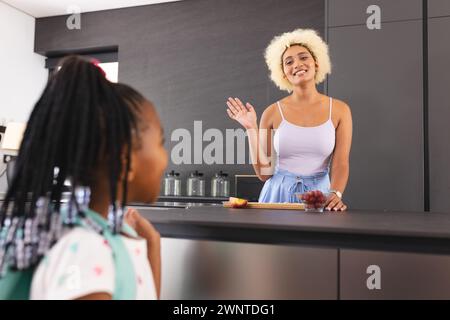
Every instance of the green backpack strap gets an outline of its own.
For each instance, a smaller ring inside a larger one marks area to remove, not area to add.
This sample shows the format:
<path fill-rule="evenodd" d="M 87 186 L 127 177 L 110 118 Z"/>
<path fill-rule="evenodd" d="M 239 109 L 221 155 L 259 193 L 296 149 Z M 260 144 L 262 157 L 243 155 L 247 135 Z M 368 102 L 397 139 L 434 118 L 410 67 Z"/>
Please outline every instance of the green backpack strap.
<path fill-rule="evenodd" d="M 19 271 L 8 270 L 4 276 L 5 277 L 0 278 L 0 300 L 28 300 L 30 295 L 31 284 L 34 271 L 33 269 L 27 269 L 29 270 Z"/>
<path fill-rule="evenodd" d="M 103 236 L 108 242 L 112 250 L 115 270 L 115 289 L 113 295 L 113 300 L 132 300 L 136 299 L 136 276 L 133 264 L 128 251 L 122 239 L 120 234 L 113 234 L 108 226 L 108 221 L 97 213 L 89 209 L 90 210 L 85 211 L 86 216 L 88 217 L 103 228 Z M 122 228 L 122 232 L 133 237 L 137 237 L 137 234 L 134 229 L 124 222 Z"/>
<path fill-rule="evenodd" d="M 31 284 L 34 270 L 33 269 L 23 270 L 12 270 L 11 268 L 7 267 L 6 271 L 3 277 L 0 278 L 0 300 L 28 300 L 29 298 L 31 288 Z"/>

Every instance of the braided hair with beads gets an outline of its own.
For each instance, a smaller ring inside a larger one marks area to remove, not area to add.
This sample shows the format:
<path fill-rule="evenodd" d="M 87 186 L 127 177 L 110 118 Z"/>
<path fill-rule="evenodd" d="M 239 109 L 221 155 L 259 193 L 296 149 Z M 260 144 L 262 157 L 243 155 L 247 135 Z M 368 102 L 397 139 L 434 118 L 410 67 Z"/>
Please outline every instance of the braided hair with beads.
<path fill-rule="evenodd" d="M 40 259 L 62 235 L 64 231 L 74 226 L 75 222 L 88 206 L 90 193 L 89 187 L 93 182 L 93 174 L 101 160 L 107 162 L 109 193 L 111 206 L 108 218 L 111 228 L 115 233 L 120 231 L 127 194 L 127 178 L 123 179 L 123 194 L 121 204 L 117 200 L 118 183 L 124 171 L 128 174 L 133 140 L 133 132 L 137 132 L 139 109 L 139 105 L 146 99 L 133 89 L 123 84 L 116 84 L 107 80 L 103 71 L 96 63 L 77 56 L 68 56 L 59 63 L 60 68 L 52 74 L 41 96 L 35 105 L 29 118 L 20 147 L 13 176 L 0 209 L 0 277 L 10 268 L 17 270 L 23 270 L 36 265 Z M 71 186 L 68 192 L 64 192 L 67 181 Z M 63 205 L 67 205 L 66 214 L 61 214 Z"/>

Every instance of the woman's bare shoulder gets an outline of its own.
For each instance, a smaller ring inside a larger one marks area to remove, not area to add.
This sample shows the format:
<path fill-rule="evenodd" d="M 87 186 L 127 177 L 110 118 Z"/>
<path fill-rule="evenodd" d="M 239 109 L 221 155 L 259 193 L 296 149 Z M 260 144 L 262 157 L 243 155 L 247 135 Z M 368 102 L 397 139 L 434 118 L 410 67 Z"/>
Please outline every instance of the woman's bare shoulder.
<path fill-rule="evenodd" d="M 349 105 L 345 102 L 341 100 L 333 98 L 333 121 L 335 125 L 336 129 L 342 122 L 349 123 L 353 122 L 352 121 L 352 117 L 351 112 Z"/>
<path fill-rule="evenodd" d="M 350 113 L 350 109 L 349 105 L 345 102 L 341 100 L 333 98 L 333 110 L 340 115 L 344 115 Z"/>
<path fill-rule="evenodd" d="M 276 103 L 274 103 L 268 106 L 264 109 L 263 113 L 269 114 L 273 114 L 273 111 L 274 113 L 276 107 Z"/>
<path fill-rule="evenodd" d="M 263 112 L 262 117 L 268 120 L 272 121 L 274 118 L 277 119 L 279 114 L 278 108 L 276 102 L 275 102 L 265 108 Z"/>
<path fill-rule="evenodd" d="M 274 121 L 277 117 L 276 103 L 273 103 L 265 108 L 262 115 L 261 120 L 261 122 L 263 122 L 265 126 L 270 127 L 272 127 L 274 122 Z"/>

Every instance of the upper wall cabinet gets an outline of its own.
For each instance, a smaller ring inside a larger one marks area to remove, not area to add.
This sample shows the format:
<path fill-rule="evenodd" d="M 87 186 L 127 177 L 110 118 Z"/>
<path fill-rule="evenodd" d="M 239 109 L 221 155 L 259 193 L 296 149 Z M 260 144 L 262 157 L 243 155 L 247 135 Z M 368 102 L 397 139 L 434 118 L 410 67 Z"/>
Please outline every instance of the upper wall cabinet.
<path fill-rule="evenodd" d="M 449 16 L 450 16 L 450 1 L 448 0 L 428 0 L 428 17 Z"/>
<path fill-rule="evenodd" d="M 381 22 L 404 20 L 411 19 L 422 19 L 422 0 L 327 0 L 328 23 L 328 27 L 361 24 L 365 24 L 371 13 L 367 13 L 369 6 L 376 5 L 379 7 L 381 15 Z M 433 0 L 439 2 L 446 3 L 446 6 L 450 12 L 450 1 L 446 0 Z"/>

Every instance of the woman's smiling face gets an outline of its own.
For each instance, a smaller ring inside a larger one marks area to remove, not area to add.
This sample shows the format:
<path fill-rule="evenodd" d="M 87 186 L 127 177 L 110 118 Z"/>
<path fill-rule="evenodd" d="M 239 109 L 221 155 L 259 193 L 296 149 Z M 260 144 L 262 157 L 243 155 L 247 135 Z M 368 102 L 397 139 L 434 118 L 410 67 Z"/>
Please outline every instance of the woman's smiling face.
<path fill-rule="evenodd" d="M 315 80 L 316 69 L 318 66 L 314 58 L 308 49 L 300 45 L 293 45 L 286 50 L 282 56 L 282 61 L 283 71 L 287 80 L 294 86 L 306 82 Z"/>

